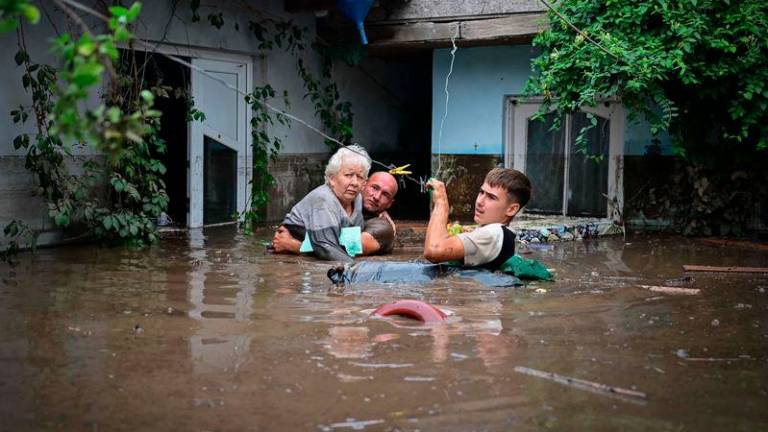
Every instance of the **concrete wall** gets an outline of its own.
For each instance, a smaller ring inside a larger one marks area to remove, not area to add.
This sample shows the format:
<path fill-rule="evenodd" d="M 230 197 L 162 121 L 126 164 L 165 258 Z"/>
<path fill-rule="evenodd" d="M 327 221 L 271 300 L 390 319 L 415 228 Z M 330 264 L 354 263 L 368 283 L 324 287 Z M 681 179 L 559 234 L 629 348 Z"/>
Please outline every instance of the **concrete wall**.
<path fill-rule="evenodd" d="M 440 141 L 440 125 L 444 115 L 446 102 L 445 85 L 451 62 L 450 49 L 439 49 L 434 51 L 432 91 L 433 98 L 432 115 L 432 153 L 488 155 L 503 155 L 503 118 L 504 96 L 522 93 L 526 81 L 530 73 L 530 62 L 537 52 L 530 46 L 524 45 L 468 48 L 460 48 L 456 51 L 454 65 L 448 84 L 449 97 L 447 113 Z"/>
<path fill-rule="evenodd" d="M 306 39 L 313 40 L 315 32 L 315 17 L 311 12 L 289 15 L 283 12 L 283 0 L 231 2 L 212 8 L 204 2 L 200 9 L 201 21 L 193 24 L 189 2 L 181 1 L 174 10 L 172 0 L 145 2 L 136 29 L 137 36 L 169 49 L 179 47 L 203 57 L 221 55 L 241 55 L 253 63 L 254 85 L 270 84 L 280 93 L 287 91 L 291 105 L 288 111 L 316 128 L 323 129 L 309 100 L 304 98 L 305 90 L 296 69 L 296 56 L 280 49 L 258 51 L 258 41 L 248 29 L 248 21 L 266 18 L 290 18 L 296 24 L 309 29 Z M 13 219 L 22 219 L 37 229 L 47 230 L 53 226 L 47 218 L 47 209 L 41 200 L 32 196 L 35 180 L 23 167 L 24 152 L 13 150 L 12 139 L 24 130 L 13 124 L 8 112 L 21 104 L 29 106 L 31 99 L 21 87 L 21 69 L 16 67 L 13 57 L 17 49 L 15 32 L 0 34 L 0 74 L 4 79 L 0 86 L 0 228 Z M 407 62 L 391 62 L 369 59 L 364 64 L 365 71 L 340 65 L 334 67 L 335 81 L 340 84 L 341 99 L 350 101 L 355 114 L 354 131 L 356 141 L 372 150 L 395 150 L 403 114 L 390 95 L 409 85 Z M 272 195 L 275 199 L 268 212 L 268 220 L 280 220 L 291 205 L 320 182 L 313 174 L 314 169 L 296 169 L 300 161 L 322 166 L 330 153 L 322 137 L 296 121 L 290 128 L 277 125 L 269 132 L 280 137 L 283 142 L 280 159 L 271 169 L 279 182 Z M 79 29 L 59 10 L 50 3 L 43 2 L 44 16 L 38 26 L 25 25 L 28 48 L 34 62 L 55 62 L 49 51 L 50 40 L 61 32 L 79 33 Z M 320 59 L 309 46 L 301 55 L 309 68 L 319 75 Z M 217 30 L 207 22 L 207 13 L 223 11 L 224 26 Z M 75 152 L 86 157 L 95 154 L 89 147 L 81 147 Z M 85 18 L 95 30 L 100 24 L 96 19 Z M 33 123 L 29 121 L 27 131 L 35 130 Z M 283 109 L 279 100 L 273 104 Z"/>

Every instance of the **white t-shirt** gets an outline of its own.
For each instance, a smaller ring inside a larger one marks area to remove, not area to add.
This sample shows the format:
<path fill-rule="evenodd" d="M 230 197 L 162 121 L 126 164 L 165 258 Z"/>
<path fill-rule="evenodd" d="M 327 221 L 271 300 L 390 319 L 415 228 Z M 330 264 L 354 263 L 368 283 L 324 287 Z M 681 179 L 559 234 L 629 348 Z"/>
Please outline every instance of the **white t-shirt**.
<path fill-rule="evenodd" d="M 462 241 L 464 248 L 464 266 L 479 266 L 489 263 L 498 257 L 502 249 L 504 240 L 503 225 L 500 223 L 493 223 L 476 228 L 474 231 L 467 233 L 461 233 L 456 236 Z"/>

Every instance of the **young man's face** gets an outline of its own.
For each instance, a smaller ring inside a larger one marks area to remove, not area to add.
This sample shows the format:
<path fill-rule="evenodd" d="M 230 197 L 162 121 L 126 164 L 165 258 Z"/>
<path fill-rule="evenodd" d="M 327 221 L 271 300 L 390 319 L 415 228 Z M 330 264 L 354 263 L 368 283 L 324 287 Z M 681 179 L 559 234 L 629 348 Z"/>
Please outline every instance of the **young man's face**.
<path fill-rule="evenodd" d="M 481 187 L 476 200 L 475 205 L 474 221 L 478 224 L 483 225 L 494 223 L 508 223 L 512 218 L 520 209 L 520 205 L 516 202 L 512 202 L 508 194 L 504 188 L 500 186 L 494 187 L 485 182 Z"/>

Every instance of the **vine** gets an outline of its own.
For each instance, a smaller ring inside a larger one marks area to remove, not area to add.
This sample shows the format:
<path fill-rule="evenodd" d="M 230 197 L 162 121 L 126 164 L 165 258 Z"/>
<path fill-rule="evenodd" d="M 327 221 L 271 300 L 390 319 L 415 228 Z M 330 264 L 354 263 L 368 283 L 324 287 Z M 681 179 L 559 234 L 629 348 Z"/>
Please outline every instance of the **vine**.
<path fill-rule="evenodd" d="M 263 214 L 269 202 L 269 189 L 275 184 L 275 180 L 269 171 L 269 162 L 275 162 L 283 143 L 280 138 L 276 136 L 270 137 L 267 131 L 267 126 L 273 126 L 276 122 L 290 128 L 290 121 L 280 113 L 273 114 L 265 104 L 276 97 L 276 91 L 268 84 L 261 87 L 257 87 L 245 97 L 245 101 L 251 107 L 252 113 L 251 126 L 252 130 L 253 168 L 253 176 L 251 180 L 251 196 L 246 210 L 242 215 L 245 234 L 252 234 L 254 225 L 264 220 Z M 283 92 L 283 100 L 286 107 L 290 107 L 287 92 Z"/>

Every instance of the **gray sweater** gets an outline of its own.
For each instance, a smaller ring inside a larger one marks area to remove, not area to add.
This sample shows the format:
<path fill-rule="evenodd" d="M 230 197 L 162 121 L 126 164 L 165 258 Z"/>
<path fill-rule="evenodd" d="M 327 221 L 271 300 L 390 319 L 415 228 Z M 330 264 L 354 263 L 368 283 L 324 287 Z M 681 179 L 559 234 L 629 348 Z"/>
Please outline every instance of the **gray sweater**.
<path fill-rule="evenodd" d="M 344 248 L 339 242 L 339 238 L 342 228 L 354 226 L 364 227 L 364 221 L 362 211 L 362 197 L 358 194 L 353 204 L 353 212 L 351 216 L 347 215 L 339 200 L 328 185 L 324 184 L 314 189 L 292 208 L 283 221 L 283 225 L 292 225 L 304 227 L 317 257 L 324 260 L 332 260 L 348 262 L 353 261 Z"/>

